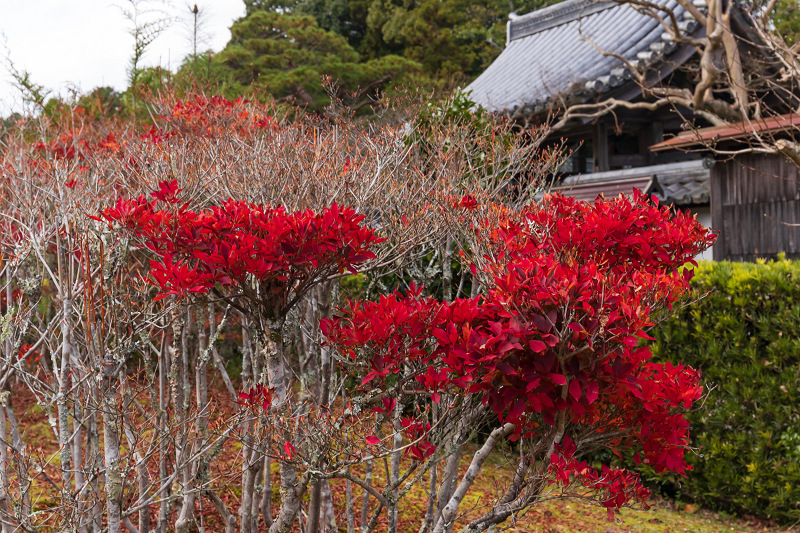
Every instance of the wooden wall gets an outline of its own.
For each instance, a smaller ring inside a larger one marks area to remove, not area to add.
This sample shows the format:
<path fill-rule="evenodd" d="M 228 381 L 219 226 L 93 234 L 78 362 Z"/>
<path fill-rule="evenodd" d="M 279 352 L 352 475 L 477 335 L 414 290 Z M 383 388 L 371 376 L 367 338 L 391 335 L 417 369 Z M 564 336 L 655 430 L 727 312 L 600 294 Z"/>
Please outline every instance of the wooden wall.
<path fill-rule="evenodd" d="M 800 170 L 779 155 L 747 154 L 738 156 L 730 160 L 719 161 L 711 171 L 711 204 L 713 228 L 720 233 L 713 251 L 715 260 L 752 261 L 759 257 L 770 258 L 783 251 L 788 258 L 800 258 Z"/>

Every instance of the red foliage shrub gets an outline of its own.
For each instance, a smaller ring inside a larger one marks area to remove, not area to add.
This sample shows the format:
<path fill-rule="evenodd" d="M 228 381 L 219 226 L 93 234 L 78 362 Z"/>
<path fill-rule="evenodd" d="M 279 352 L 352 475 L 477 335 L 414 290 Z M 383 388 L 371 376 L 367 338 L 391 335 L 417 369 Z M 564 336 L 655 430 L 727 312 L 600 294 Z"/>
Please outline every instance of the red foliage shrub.
<path fill-rule="evenodd" d="M 420 296 L 419 290 L 385 296 L 377 302 L 350 302 L 340 317 L 325 322 L 323 328 L 330 342 L 351 358 L 365 363 L 362 385 L 383 390 L 411 367 L 418 385 L 437 403 L 443 390 L 454 396 L 475 395 L 496 414 L 498 421 L 514 424 L 513 440 L 537 441 L 540 451 L 550 450 L 550 471 L 560 483 L 575 482 L 593 491 L 608 509 L 617 509 L 632 499 L 644 503 L 648 494 L 634 475 L 606 468 L 599 472 L 576 460 L 576 452 L 603 444 L 617 453 L 631 449 L 658 471 L 669 470 L 683 474 L 688 468 L 682 456 L 688 444 L 688 424 L 681 413 L 703 394 L 698 372 L 683 365 L 651 363 L 649 348 L 638 346 L 656 317 L 687 292 L 692 270 L 681 270 L 682 265 L 694 263 L 692 257 L 713 242 L 713 236 L 693 218 L 650 203 L 639 194 L 631 201 L 621 197 L 589 204 L 560 196 L 551 196 L 497 227 L 481 230 L 492 251 L 484 266 L 493 281 L 483 297 L 445 303 Z"/>
<path fill-rule="evenodd" d="M 161 183 L 159 190 L 152 193 L 154 200 L 143 198 L 117 200 L 115 207 L 105 209 L 101 216 L 109 222 L 118 223 L 142 239 L 158 259 L 151 262 L 152 283 L 159 288 L 158 300 L 173 295 L 182 298 L 191 293 L 207 293 L 223 287 L 235 287 L 244 292 L 246 297 L 275 314 L 270 318 L 278 318 L 311 286 L 327 276 L 346 271 L 355 272 L 355 265 L 373 257 L 370 247 L 380 240 L 372 231 L 359 225 L 364 217 L 347 208 L 341 208 L 335 204 L 318 214 L 309 210 L 290 214 L 281 207 L 271 208 L 232 200 L 201 210 L 193 210 L 179 199 L 180 190 L 175 181 Z M 251 293 L 247 283 L 252 279 L 259 283 L 258 293 Z M 158 203 L 165 204 L 163 209 L 157 209 Z"/>

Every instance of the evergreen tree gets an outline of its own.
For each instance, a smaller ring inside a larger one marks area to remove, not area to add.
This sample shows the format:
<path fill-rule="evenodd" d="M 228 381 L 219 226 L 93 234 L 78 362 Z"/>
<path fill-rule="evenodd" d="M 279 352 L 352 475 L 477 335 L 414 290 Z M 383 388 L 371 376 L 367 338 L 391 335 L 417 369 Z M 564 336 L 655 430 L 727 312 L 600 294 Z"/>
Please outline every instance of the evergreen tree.
<path fill-rule="evenodd" d="M 334 33 L 344 38 L 359 55 L 362 62 L 390 56 L 400 56 L 420 64 L 423 77 L 414 80 L 424 86 L 450 88 L 468 83 L 483 71 L 503 49 L 505 42 L 505 29 L 510 9 L 524 13 L 555 3 L 560 0 L 525 0 L 516 4 L 502 0 L 479 1 L 475 0 L 246 0 L 247 14 L 240 24 L 263 12 L 271 13 L 276 16 L 293 16 L 306 15 L 314 18 L 319 29 Z"/>
<path fill-rule="evenodd" d="M 341 89 L 339 96 L 351 98 L 356 107 L 368 101 L 368 97 L 376 90 L 386 87 L 400 75 L 412 73 L 418 69 L 418 64 L 401 57 L 390 55 L 364 61 L 342 35 L 321 29 L 313 17 L 282 14 L 276 11 L 256 10 L 231 26 L 232 40 L 214 59 L 218 72 L 226 72 L 231 83 L 240 87 L 252 86 L 264 89 L 278 99 L 293 99 L 311 108 L 319 108 L 328 101 L 321 80 L 329 76 Z"/>
<path fill-rule="evenodd" d="M 788 44 L 795 45 L 800 42 L 800 6 L 796 0 L 778 0 L 775 7 L 775 11 L 773 16 L 776 32 L 782 36 Z"/>

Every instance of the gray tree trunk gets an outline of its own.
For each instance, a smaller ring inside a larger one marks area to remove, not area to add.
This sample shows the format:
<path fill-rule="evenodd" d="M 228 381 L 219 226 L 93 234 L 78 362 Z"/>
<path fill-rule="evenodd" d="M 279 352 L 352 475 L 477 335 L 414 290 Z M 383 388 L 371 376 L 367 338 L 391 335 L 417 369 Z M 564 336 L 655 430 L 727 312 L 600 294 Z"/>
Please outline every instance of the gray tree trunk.
<path fill-rule="evenodd" d="M 106 474 L 105 485 L 107 529 L 108 533 L 121 533 L 122 523 L 121 509 L 123 485 L 120 467 L 120 450 L 118 426 L 119 420 L 116 398 L 116 365 L 114 360 L 108 353 L 103 361 L 104 378 L 103 395 L 103 428 L 104 454 Z"/>

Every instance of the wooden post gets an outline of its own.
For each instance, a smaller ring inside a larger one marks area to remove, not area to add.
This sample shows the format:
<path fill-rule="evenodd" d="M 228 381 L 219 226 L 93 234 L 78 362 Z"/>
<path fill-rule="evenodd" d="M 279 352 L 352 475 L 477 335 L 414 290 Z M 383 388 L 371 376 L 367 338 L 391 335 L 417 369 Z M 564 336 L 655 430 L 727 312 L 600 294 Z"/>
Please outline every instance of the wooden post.
<path fill-rule="evenodd" d="M 664 141 L 663 130 L 663 123 L 659 121 L 653 121 L 640 130 L 639 141 L 639 153 L 647 157 L 648 164 L 652 165 L 656 163 L 656 154 L 650 151 L 649 147 Z"/>
<path fill-rule="evenodd" d="M 712 227 L 717 233 L 717 240 L 713 246 L 712 255 L 714 261 L 721 261 L 726 259 L 726 248 L 722 205 L 723 199 L 722 181 L 724 174 L 723 169 L 727 164 L 727 162 L 718 162 L 710 171 L 711 193 L 710 203 L 711 205 L 711 223 Z"/>
<path fill-rule="evenodd" d="M 594 164 L 594 172 L 602 172 L 610 170 L 609 165 L 608 129 L 606 123 L 602 120 L 595 123 L 595 127 L 593 133 L 593 148 L 594 152 L 593 156 Z"/>

